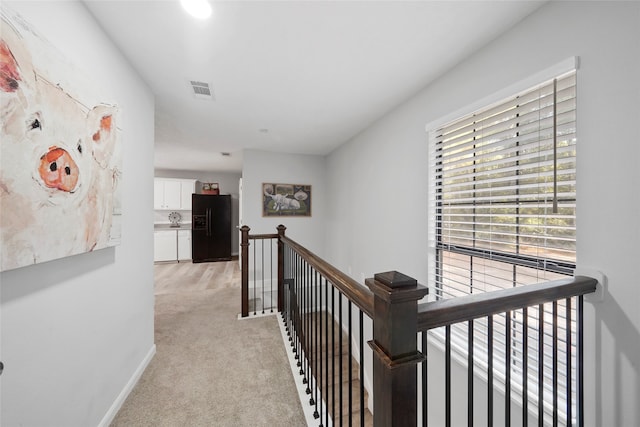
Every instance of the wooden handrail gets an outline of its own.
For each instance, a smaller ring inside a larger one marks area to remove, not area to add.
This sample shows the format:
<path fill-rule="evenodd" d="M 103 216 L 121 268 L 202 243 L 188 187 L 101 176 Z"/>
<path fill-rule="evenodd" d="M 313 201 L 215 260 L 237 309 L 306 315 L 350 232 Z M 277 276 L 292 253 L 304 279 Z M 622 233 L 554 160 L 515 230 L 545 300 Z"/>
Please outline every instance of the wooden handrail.
<path fill-rule="evenodd" d="M 598 281 L 592 278 L 581 276 L 512 288 L 497 291 L 467 295 L 454 298 L 419 304 L 418 309 L 418 330 L 422 331 L 501 313 L 563 299 L 595 292 Z"/>
<path fill-rule="evenodd" d="M 373 309 L 374 295 L 368 288 L 356 281 L 296 242 L 283 235 L 280 240 L 297 252 L 302 258 L 331 283 L 354 304 L 361 310 L 371 318 L 373 318 Z"/>
<path fill-rule="evenodd" d="M 276 239 L 280 236 L 277 234 L 249 234 L 248 237 L 249 240 L 259 240 L 272 239 Z"/>

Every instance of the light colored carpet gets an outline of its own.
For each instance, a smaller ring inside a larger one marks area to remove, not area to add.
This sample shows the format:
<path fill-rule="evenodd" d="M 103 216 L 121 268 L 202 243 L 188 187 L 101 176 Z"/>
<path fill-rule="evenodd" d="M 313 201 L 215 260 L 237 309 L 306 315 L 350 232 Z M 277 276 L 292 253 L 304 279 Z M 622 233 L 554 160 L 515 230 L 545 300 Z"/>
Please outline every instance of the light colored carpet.
<path fill-rule="evenodd" d="M 306 426 L 275 315 L 239 321 L 240 293 L 237 260 L 227 263 L 192 264 L 188 263 L 155 265 L 156 291 L 155 338 L 157 353 L 126 401 L 111 425 L 115 427 L 124 426 Z"/>

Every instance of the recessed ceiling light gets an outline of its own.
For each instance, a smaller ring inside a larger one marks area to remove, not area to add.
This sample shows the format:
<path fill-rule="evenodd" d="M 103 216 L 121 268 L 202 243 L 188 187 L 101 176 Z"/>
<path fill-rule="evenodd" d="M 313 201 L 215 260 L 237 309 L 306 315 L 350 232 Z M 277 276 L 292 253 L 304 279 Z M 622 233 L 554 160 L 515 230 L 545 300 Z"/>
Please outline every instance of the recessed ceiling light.
<path fill-rule="evenodd" d="M 204 19 L 208 18 L 211 14 L 212 10 L 211 6 L 207 0 L 181 0 L 181 4 L 184 9 L 191 15 L 199 19 Z"/>

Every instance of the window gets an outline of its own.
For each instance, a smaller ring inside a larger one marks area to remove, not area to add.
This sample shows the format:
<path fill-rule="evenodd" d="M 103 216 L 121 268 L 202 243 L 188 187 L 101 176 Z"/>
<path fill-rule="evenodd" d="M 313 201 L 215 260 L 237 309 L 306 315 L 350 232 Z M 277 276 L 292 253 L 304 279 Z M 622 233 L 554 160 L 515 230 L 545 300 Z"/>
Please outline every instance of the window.
<path fill-rule="evenodd" d="M 448 298 L 548 281 L 572 275 L 575 268 L 576 170 L 576 73 L 571 71 L 475 112 L 436 128 L 430 134 L 430 214 L 431 286 L 437 299 Z M 523 327 L 537 328 L 539 317 L 538 309 L 522 310 L 510 313 L 510 375 L 512 379 L 521 378 L 524 354 L 529 361 L 527 375 L 537 385 L 537 372 L 529 367 L 539 359 L 535 332 L 530 332 L 527 341 L 528 352 L 523 352 Z M 504 359 L 495 365 L 504 367 L 507 318 L 494 315 L 494 356 Z M 487 336 L 486 319 L 474 322 L 474 355 L 486 361 Z M 451 329 L 459 337 L 457 347 L 466 349 L 467 324 Z M 552 336 L 552 308 L 549 304 L 544 313 L 544 333 Z M 551 364 L 551 338 L 544 339 L 543 363 Z M 575 306 L 567 309 L 563 300 L 557 307 L 559 317 L 564 319 L 575 310 Z M 551 383 L 551 369 L 544 369 L 545 383 Z M 567 332 L 563 321 L 559 336 L 564 337 Z"/>

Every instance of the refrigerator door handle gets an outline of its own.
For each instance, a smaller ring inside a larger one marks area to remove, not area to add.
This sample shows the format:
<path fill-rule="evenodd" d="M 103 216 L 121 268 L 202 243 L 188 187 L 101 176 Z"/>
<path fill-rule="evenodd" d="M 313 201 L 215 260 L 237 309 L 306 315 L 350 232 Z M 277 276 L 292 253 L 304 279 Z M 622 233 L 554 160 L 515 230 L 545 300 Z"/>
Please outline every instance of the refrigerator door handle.
<path fill-rule="evenodd" d="M 213 208 L 210 208 L 211 212 L 210 217 L 210 236 L 213 236 L 213 228 L 214 216 L 214 212 L 215 212 Z"/>
<path fill-rule="evenodd" d="M 211 222 L 210 213 L 210 208 L 207 208 L 206 211 L 206 235 L 209 236 L 210 236 L 210 226 Z"/>

